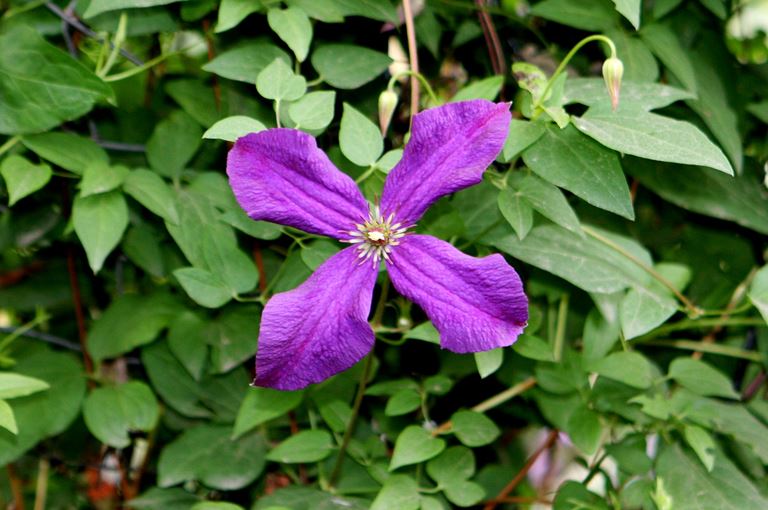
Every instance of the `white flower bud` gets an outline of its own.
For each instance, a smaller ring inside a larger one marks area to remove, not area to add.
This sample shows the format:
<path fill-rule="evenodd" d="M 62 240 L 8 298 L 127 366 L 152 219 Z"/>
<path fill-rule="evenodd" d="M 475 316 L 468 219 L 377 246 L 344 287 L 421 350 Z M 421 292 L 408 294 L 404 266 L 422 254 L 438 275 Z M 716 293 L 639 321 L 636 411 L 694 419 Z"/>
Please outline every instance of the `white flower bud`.
<path fill-rule="evenodd" d="M 390 124 L 398 102 L 398 96 L 393 90 L 387 89 L 380 94 L 378 101 L 378 110 L 379 122 L 382 136 L 384 136 Z"/>
<path fill-rule="evenodd" d="M 602 72 L 610 97 L 612 108 L 615 112 L 619 103 L 620 90 L 624 67 L 622 61 L 615 57 L 610 57 L 603 63 Z"/>

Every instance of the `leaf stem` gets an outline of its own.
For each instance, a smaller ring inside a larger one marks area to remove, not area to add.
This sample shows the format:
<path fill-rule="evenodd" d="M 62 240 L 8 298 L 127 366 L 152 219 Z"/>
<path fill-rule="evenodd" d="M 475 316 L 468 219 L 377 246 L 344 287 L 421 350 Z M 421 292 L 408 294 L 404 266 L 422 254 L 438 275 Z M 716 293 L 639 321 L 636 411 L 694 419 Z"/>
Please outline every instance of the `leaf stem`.
<path fill-rule="evenodd" d="M 610 57 L 616 57 L 616 51 L 615 45 L 611 39 L 606 36 L 599 34 L 594 34 L 583 39 L 576 44 L 569 52 L 561 62 L 553 74 L 548 80 L 545 89 L 537 99 L 532 108 L 533 112 L 537 110 L 545 100 L 553 85 L 556 80 L 566 67 L 575 54 L 584 46 L 588 43 L 594 41 L 600 41 L 605 43 L 610 49 Z"/>
<path fill-rule="evenodd" d="M 439 101 L 431 86 L 424 76 L 424 75 L 418 72 L 411 70 L 405 70 L 395 74 L 395 75 L 391 77 L 388 83 L 387 90 L 394 90 L 394 86 L 397 81 L 400 77 L 407 76 L 416 77 L 421 83 L 423 85 L 431 100 L 434 104 L 438 104 Z"/>
<path fill-rule="evenodd" d="M 566 293 L 562 295 L 558 308 L 557 323 L 555 334 L 553 349 L 555 362 L 561 362 L 564 347 L 565 333 L 569 304 L 569 294 Z"/>
<path fill-rule="evenodd" d="M 642 341 L 642 345 L 649 345 L 676 348 L 679 349 L 696 351 L 736 358 L 743 359 L 760 363 L 765 362 L 767 358 L 761 353 L 742 349 L 726 345 L 693 340 L 679 339 L 669 339 L 655 340 Z"/>
<path fill-rule="evenodd" d="M 655 330 L 634 340 L 636 342 L 641 342 L 662 336 L 672 332 L 694 329 L 718 326 L 760 326 L 766 324 L 761 318 L 745 317 L 736 317 L 725 320 L 721 318 L 686 319 L 659 327 Z"/>
<path fill-rule="evenodd" d="M 590 227 L 582 225 L 582 229 L 585 233 L 621 254 L 643 270 L 664 286 L 671 291 L 684 306 L 690 318 L 695 318 L 700 316 L 702 311 L 686 297 L 667 279 L 651 267 L 647 265 L 628 251 L 613 241 L 599 233 Z"/>
<path fill-rule="evenodd" d="M 7 152 L 15 146 L 21 139 L 19 135 L 8 138 L 0 147 L 0 156 Z"/>

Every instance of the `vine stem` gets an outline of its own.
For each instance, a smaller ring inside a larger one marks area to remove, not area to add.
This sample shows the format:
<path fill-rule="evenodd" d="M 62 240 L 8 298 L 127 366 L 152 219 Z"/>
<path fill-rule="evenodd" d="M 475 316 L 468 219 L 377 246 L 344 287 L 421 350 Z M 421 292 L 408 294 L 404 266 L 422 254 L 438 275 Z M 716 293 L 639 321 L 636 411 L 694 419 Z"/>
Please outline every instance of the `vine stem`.
<path fill-rule="evenodd" d="M 557 322 L 554 343 L 554 362 L 560 362 L 562 359 L 565 337 L 565 331 L 567 320 L 569 304 L 569 296 L 567 293 L 562 295 L 558 309 Z"/>
<path fill-rule="evenodd" d="M 756 362 L 765 362 L 765 356 L 759 352 L 746 350 L 726 345 L 686 339 L 673 339 L 667 340 L 663 339 L 661 340 L 650 340 L 642 342 L 643 345 L 650 345 L 674 348 L 718 355 L 749 360 Z"/>
<path fill-rule="evenodd" d="M 410 0 L 403 0 L 402 4 L 406 27 L 408 45 L 410 69 L 415 73 L 419 73 L 419 66 L 415 31 L 412 8 Z M 419 80 L 413 75 L 411 75 L 410 85 L 411 89 L 411 118 L 418 113 L 419 105 Z"/>
<path fill-rule="evenodd" d="M 575 54 L 584 46 L 590 42 L 595 41 L 600 41 L 608 45 L 612 57 L 616 57 L 616 49 L 612 40 L 604 35 L 598 34 L 594 34 L 583 39 L 576 44 L 569 52 L 561 62 L 547 82 L 547 84 L 543 92 L 538 98 L 534 104 L 532 110 L 535 111 L 540 107 L 542 103 L 546 98 L 556 80 L 566 67 Z"/>
<path fill-rule="evenodd" d="M 353 434 L 372 367 L 374 356 L 372 351 L 365 359 L 363 371 L 360 378 L 350 418 L 346 428 L 335 464 L 328 480 L 328 486 L 332 489 L 336 482 L 340 474 L 344 459 L 345 453 Z M 380 325 L 383 315 L 389 290 L 389 279 L 385 278 L 382 287 L 380 296 L 371 322 L 373 327 Z"/>
<path fill-rule="evenodd" d="M 549 449 L 554 445 L 559 433 L 556 428 L 550 432 L 545 441 L 528 459 L 522 468 L 513 478 L 499 493 L 496 498 L 490 501 L 485 505 L 484 510 L 493 510 L 500 503 L 511 494 L 514 489 L 518 486 L 536 462 L 543 452 Z"/>
<path fill-rule="evenodd" d="M 414 71 L 409 69 L 409 70 L 400 71 L 390 78 L 387 89 L 390 90 L 394 90 L 394 86 L 396 82 L 400 78 L 404 76 L 416 77 L 421 83 L 424 87 L 430 98 L 434 104 L 438 104 L 439 102 L 437 97 L 429 83 L 426 79 L 423 74 Z"/>
<path fill-rule="evenodd" d="M 685 307 L 689 316 L 694 318 L 700 316 L 702 311 L 676 288 L 671 282 L 651 267 L 647 265 L 628 251 L 613 241 L 599 233 L 590 227 L 582 225 L 582 229 L 585 233 L 609 247 L 613 249 L 625 257 L 639 267 L 672 292 Z"/>
<path fill-rule="evenodd" d="M 482 413 L 498 406 L 530 389 L 535 386 L 537 381 L 534 377 L 529 377 L 521 382 L 474 406 L 470 409 L 475 412 Z M 433 430 L 431 435 L 435 436 L 450 431 L 452 427 L 452 422 L 448 420 Z"/>

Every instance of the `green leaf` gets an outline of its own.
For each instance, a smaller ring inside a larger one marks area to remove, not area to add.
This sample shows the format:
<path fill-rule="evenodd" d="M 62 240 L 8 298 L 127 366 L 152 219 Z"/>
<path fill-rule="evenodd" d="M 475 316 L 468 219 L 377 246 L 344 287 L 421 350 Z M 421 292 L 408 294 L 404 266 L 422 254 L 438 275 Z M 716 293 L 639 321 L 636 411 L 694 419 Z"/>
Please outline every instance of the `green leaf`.
<path fill-rule="evenodd" d="M 444 493 L 448 500 L 460 507 L 468 507 L 476 505 L 484 498 L 486 494 L 484 488 L 475 482 L 464 480 L 448 486 L 444 488 Z"/>
<path fill-rule="evenodd" d="M 124 178 L 123 189 L 125 193 L 132 197 L 149 210 L 171 223 L 175 224 L 179 224 L 179 215 L 176 209 L 174 196 L 172 190 L 164 180 L 154 172 L 143 169 L 138 169 L 131 172 Z"/>
<path fill-rule="evenodd" d="M 320 47 L 314 51 L 311 57 L 312 65 L 324 81 L 336 88 L 343 89 L 355 89 L 371 81 L 382 73 L 392 61 L 387 55 L 361 46 L 342 44 L 328 44 Z"/>
<path fill-rule="evenodd" d="M 547 342 L 536 336 L 528 334 L 524 334 L 519 336 L 517 341 L 512 345 L 512 349 L 518 354 L 523 357 L 540 361 L 554 361 L 552 348 Z"/>
<path fill-rule="evenodd" d="M 706 396 L 714 396 L 735 399 L 739 399 L 739 395 L 734 390 L 731 381 L 721 372 L 706 363 L 702 361 L 690 358 L 678 357 L 670 364 L 669 371 L 669 376 L 680 384 L 696 394 Z"/>
<path fill-rule="evenodd" d="M 313 33 L 312 25 L 307 15 L 301 8 L 290 7 L 286 9 L 270 8 L 267 14 L 268 22 L 270 27 L 286 44 L 294 53 L 299 62 L 303 62 L 307 57 Z"/>
<path fill-rule="evenodd" d="M 266 98 L 278 101 L 287 100 L 292 101 L 300 98 L 306 91 L 306 81 L 304 77 L 299 75 L 294 74 L 290 67 L 281 58 L 276 58 L 257 75 L 256 82 L 256 87 L 260 95 Z"/>
<path fill-rule="evenodd" d="M 265 130 L 267 128 L 259 121 L 246 116 L 239 116 L 232 116 L 219 120 L 203 133 L 203 138 L 210 139 L 217 139 L 234 142 L 239 138 L 248 134 Z"/>
<path fill-rule="evenodd" d="M 694 451 L 709 473 L 714 469 L 715 457 L 716 446 L 712 437 L 707 431 L 700 427 L 694 425 L 686 424 L 683 430 L 685 439 L 688 444 Z"/>
<path fill-rule="evenodd" d="M 532 174 L 512 173 L 507 183 L 535 210 L 555 223 L 583 237 L 583 235 L 579 221 L 570 205 L 560 189 Z"/>
<path fill-rule="evenodd" d="M 541 122 L 531 122 L 526 120 L 516 119 L 512 119 L 510 125 L 509 133 L 506 139 L 501 155 L 501 160 L 506 163 L 510 162 L 531 145 L 544 135 L 546 131 L 546 125 Z"/>
<path fill-rule="evenodd" d="M 323 419 L 331 429 L 333 431 L 337 433 L 344 433 L 347 425 L 352 415 L 352 409 L 348 404 L 338 399 L 334 399 L 329 402 L 322 404 L 319 409 L 321 415 Z"/>
<path fill-rule="evenodd" d="M 391 475 L 384 483 L 383 487 L 374 500 L 370 508 L 372 510 L 418 510 L 420 507 L 420 497 L 418 485 L 414 479 L 409 476 L 403 475 Z"/>
<path fill-rule="evenodd" d="M 80 175 L 88 165 L 97 162 L 108 163 L 109 159 L 106 151 L 96 144 L 93 140 L 70 133 L 62 132 L 50 132 L 33 135 L 27 135 L 21 138 L 22 143 L 29 149 L 45 160 L 64 169 Z"/>
<path fill-rule="evenodd" d="M 89 334 L 88 343 L 91 356 L 97 362 L 125 353 L 136 347 L 152 342 L 167 325 L 179 310 L 179 304 L 169 295 L 162 292 L 149 295 L 126 294 L 115 299 L 106 311 L 94 322 Z"/>
<path fill-rule="evenodd" d="M 185 268 L 176 269 L 173 273 L 190 298 L 198 304 L 207 308 L 218 308 L 224 305 L 232 299 L 233 295 L 232 291 L 226 283 L 216 275 L 207 270 L 194 267 L 187 267 Z"/>
<path fill-rule="evenodd" d="M 647 333 L 662 324 L 678 310 L 678 305 L 670 290 L 655 280 L 651 280 L 646 287 L 639 286 L 631 288 L 619 304 L 619 314 L 621 326 L 625 339 L 631 339 Z M 686 266 L 670 263 L 661 263 L 654 267 L 656 272 L 673 284 L 679 291 L 690 281 L 690 271 Z"/>
<path fill-rule="evenodd" d="M 201 125 L 205 127 L 211 126 L 221 119 L 222 115 L 222 110 L 227 111 L 227 95 L 217 101 L 215 93 L 213 94 L 208 84 L 199 79 L 178 79 L 170 82 L 165 85 L 165 90 L 182 109 L 192 117 Z"/>
<path fill-rule="evenodd" d="M 360 16 L 384 22 L 396 23 L 398 19 L 397 11 L 390 0 L 334 0 L 337 7 L 342 11 L 344 16 Z"/>
<path fill-rule="evenodd" d="M 452 426 L 452 431 L 463 444 L 470 447 L 474 447 L 483 446 L 491 443 L 499 436 L 501 432 L 494 422 L 482 413 L 468 410 L 460 410 L 453 414 L 451 418 Z"/>
<path fill-rule="evenodd" d="M 215 30 L 217 34 L 231 29 L 237 26 L 248 16 L 253 13 L 261 10 L 263 6 L 260 1 L 246 0 L 222 0 L 221 4 L 218 11 L 218 18 Z"/>
<path fill-rule="evenodd" d="M 764 320 L 768 323 L 768 264 L 756 272 L 754 277 L 750 285 L 748 293 L 749 298 L 761 314 Z"/>
<path fill-rule="evenodd" d="M 614 10 L 607 1 L 599 0 L 581 0 L 577 2 L 570 0 L 544 0 L 533 5 L 530 10 L 530 14 L 555 22 L 589 31 L 601 31 L 615 24 L 617 20 Z"/>
<path fill-rule="evenodd" d="M 393 471 L 403 466 L 420 463 L 428 460 L 440 454 L 445 448 L 447 443 L 442 439 L 433 437 L 428 431 L 421 427 L 416 425 L 410 425 L 403 430 L 397 438 L 389 467 L 389 471 Z"/>
<path fill-rule="evenodd" d="M 130 507 L 136 510 L 154 510 L 158 509 L 169 510 L 189 510 L 192 505 L 199 501 L 199 498 L 187 491 L 181 488 L 162 489 L 158 487 L 152 487 L 137 497 L 130 500 Z"/>
<path fill-rule="evenodd" d="M 681 89 L 657 83 L 641 83 L 629 81 L 621 85 L 621 97 L 618 112 L 643 111 L 648 111 L 664 107 L 681 100 L 690 99 L 696 97 L 691 93 Z M 570 78 L 566 81 L 563 104 L 580 103 L 601 111 L 610 111 L 611 107 L 609 98 L 604 80 L 599 78 Z"/>
<path fill-rule="evenodd" d="M 529 204 L 523 197 L 521 193 L 513 188 L 507 187 L 500 192 L 497 200 L 499 209 L 506 220 L 512 226 L 520 240 L 523 240 L 533 226 L 533 210 Z"/>
<path fill-rule="evenodd" d="M 254 84 L 259 73 L 277 58 L 281 58 L 287 65 L 291 60 L 288 54 L 273 44 L 262 41 L 245 41 L 233 48 L 223 52 L 208 63 L 202 66 L 202 69 L 228 79 Z"/>
<path fill-rule="evenodd" d="M 590 237 L 581 237 L 560 227 L 552 225 L 535 226 L 523 242 L 511 235 L 494 240 L 491 244 L 519 259 L 561 277 L 588 292 L 603 293 L 608 294 L 622 290 L 628 286 L 646 282 L 648 277 L 642 270 L 628 259 L 611 248 Z M 622 237 L 610 237 L 625 248 L 631 247 L 630 252 L 638 246 L 634 242 Z M 641 257 L 651 263 L 647 254 Z"/>
<path fill-rule="evenodd" d="M 18 427 L 13 410 L 9 404 L 4 400 L 0 400 L 0 427 L 4 428 L 9 431 L 14 435 L 18 434 Z"/>
<path fill-rule="evenodd" d="M 43 380 L 16 373 L 0 372 L 0 399 L 4 400 L 14 398 L 27 396 L 37 392 L 49 389 L 49 384 Z"/>
<path fill-rule="evenodd" d="M 462 481 L 467 480 L 475 474 L 475 459 L 472 450 L 463 446 L 453 446 L 442 453 L 437 457 L 429 461 L 427 465 L 427 472 L 431 478 L 441 486 L 446 487 Z"/>
<path fill-rule="evenodd" d="M 327 23 L 340 23 L 344 21 L 344 12 L 341 5 L 340 7 L 335 0 L 287 0 L 286 3 L 292 7 L 297 7 L 303 10 L 309 17 Z"/>
<path fill-rule="evenodd" d="M 98 161 L 97 161 L 86 166 L 81 180 L 79 185 L 80 193 L 82 197 L 110 191 L 122 185 L 125 178 L 130 171 L 124 166 L 112 166 Z"/>
<path fill-rule="evenodd" d="M 640 25 L 641 4 L 641 0 L 612 0 L 616 6 L 616 10 L 624 16 L 633 25 L 635 29 L 639 29 Z"/>
<path fill-rule="evenodd" d="M 400 416 L 411 412 L 419 408 L 421 404 L 421 397 L 419 393 L 412 389 L 403 389 L 396 393 L 388 400 L 384 411 L 386 416 Z"/>
<path fill-rule="evenodd" d="M 574 410 L 568 419 L 566 427 L 566 431 L 576 447 L 580 449 L 584 454 L 590 455 L 594 453 L 599 445 L 602 433 L 602 429 L 598 414 L 594 411 L 582 404 Z"/>
<path fill-rule="evenodd" d="M 47 390 L 35 393 L 29 396 L 16 398 L 10 401 L 18 430 L 18 435 L 0 434 L 0 463 L 5 464 L 12 462 L 42 439 L 62 433 L 80 413 L 81 403 L 86 391 L 83 367 L 76 357 L 67 353 L 57 352 L 41 345 L 29 346 L 16 345 L 13 353 L 17 363 L 14 368 L 16 373 L 44 381 L 51 387 Z"/>
<path fill-rule="evenodd" d="M 333 121 L 336 91 L 319 91 L 309 93 L 290 105 L 288 110 L 291 120 L 296 124 L 296 128 L 308 130 L 321 130 L 326 128 Z"/>
<path fill-rule="evenodd" d="M 486 99 L 492 101 L 496 99 L 500 92 L 504 82 L 504 76 L 498 75 L 475 81 L 464 87 L 460 90 L 451 98 L 450 102 L 455 102 L 476 99 Z"/>
<path fill-rule="evenodd" d="M 735 510 L 768 508 L 768 500 L 738 468 L 720 451 L 714 451 L 715 462 L 712 471 L 708 473 L 701 463 L 694 458 L 677 444 L 664 445 L 656 463 L 657 475 L 662 480 L 667 493 L 671 499 L 671 507 L 675 510 L 700 510 L 705 507 L 720 510 Z"/>
<path fill-rule="evenodd" d="M 611 354 L 604 358 L 593 361 L 588 364 L 588 369 L 604 377 L 618 381 L 635 388 L 644 389 L 651 387 L 654 377 L 654 370 L 647 358 L 637 352 L 627 351 L 622 351 Z"/>
<path fill-rule="evenodd" d="M 224 502 L 204 501 L 196 504 L 189 509 L 192 510 L 244 510 L 244 508 L 238 505 L 232 503 Z"/>
<path fill-rule="evenodd" d="M 90 111 L 96 101 L 113 96 L 110 87 L 84 66 L 65 52 L 47 43 L 34 28 L 19 23 L 0 33 L 0 45 L 3 49 L 0 59 L 0 96 L 3 100 L 0 104 L 0 133 L 9 135 L 34 133 L 48 130 L 66 121 L 73 120 Z"/>
<path fill-rule="evenodd" d="M 237 438 L 256 427 L 266 422 L 284 415 L 295 408 L 301 403 L 303 396 L 303 391 L 280 391 L 267 388 L 253 387 L 248 390 L 239 410 L 234 426 L 233 437 Z"/>
<path fill-rule="evenodd" d="M 152 169 L 164 176 L 175 178 L 179 177 L 196 152 L 201 142 L 202 131 L 199 125 L 192 117 L 182 110 L 173 111 L 166 119 L 157 124 L 146 146 L 146 156 Z"/>
<path fill-rule="evenodd" d="M 615 213 L 632 220 L 634 215 L 628 187 L 616 154 L 579 133 L 574 127 L 570 126 L 562 130 L 548 125 L 546 134 L 523 153 L 523 158 L 527 166 L 542 178 L 575 194 L 595 206 Z"/>
<path fill-rule="evenodd" d="M 102 268 L 104 261 L 109 254 L 119 243 L 128 224 L 128 210 L 123 194 L 117 190 L 106 193 L 92 195 L 85 197 L 80 196 L 76 197 L 73 204 L 72 217 L 74 229 L 86 252 L 89 264 L 95 274 Z"/>
<path fill-rule="evenodd" d="M 102 13 L 115 10 L 137 8 L 144 8 L 154 6 L 164 5 L 186 0 L 91 0 L 83 16 L 86 18 L 91 18 Z"/>
<path fill-rule="evenodd" d="M 339 136 L 339 140 L 341 151 L 347 159 L 359 166 L 366 167 L 373 165 L 379 158 L 383 152 L 383 142 L 380 130 L 374 123 L 348 103 L 344 103 Z"/>
<path fill-rule="evenodd" d="M 273 461 L 284 463 L 304 463 L 317 462 L 322 460 L 329 456 L 334 447 L 331 435 L 326 430 L 304 430 L 290 437 L 269 452 L 266 458 Z"/>
<path fill-rule="evenodd" d="M 579 130 L 607 147 L 623 153 L 653 160 L 684 164 L 706 166 L 730 175 L 734 173 L 730 163 L 719 147 L 709 140 L 705 134 L 692 124 L 651 113 L 630 112 L 600 113 L 593 114 L 589 111 L 585 116 L 573 119 L 574 124 Z"/>
<path fill-rule="evenodd" d="M 663 165 L 634 159 L 627 167 L 628 172 L 635 177 L 644 185 L 665 199 L 685 209 L 721 219 L 729 220 L 763 234 L 768 234 L 768 197 L 761 191 L 759 181 L 748 174 L 732 177 L 700 167 Z"/>
<path fill-rule="evenodd" d="M 641 37 L 662 62 L 680 81 L 690 93 L 696 94 L 698 89 L 696 74 L 692 60 L 689 56 L 690 52 L 683 47 L 674 31 L 668 26 L 656 23 L 645 26 L 640 33 Z"/>
<path fill-rule="evenodd" d="M 611 320 L 606 319 L 597 308 L 593 308 L 587 316 L 584 326 L 583 336 L 582 334 L 584 344 L 582 353 L 585 360 L 595 360 L 604 357 L 611 349 L 619 339 L 620 330 L 618 321 L 614 318 Z"/>
<path fill-rule="evenodd" d="M 155 428 L 159 417 L 159 405 L 153 392 L 147 385 L 139 381 L 131 381 L 118 386 L 97 388 L 90 393 L 84 402 L 83 415 L 87 427 L 94 436 L 105 444 L 118 448 L 128 447 L 131 443 L 129 434 L 133 431 L 141 431 L 148 432 Z"/>
<path fill-rule="evenodd" d="M 168 326 L 168 346 L 178 360 L 195 380 L 201 380 L 208 359 L 208 343 L 210 339 L 210 331 L 207 327 L 208 322 L 192 311 L 185 311 L 175 316 Z"/>
<path fill-rule="evenodd" d="M 186 430 L 171 443 L 166 446 L 161 452 L 158 465 L 158 486 L 167 487 L 191 480 L 197 480 L 211 488 L 223 490 L 236 490 L 245 487 L 254 481 L 262 472 L 265 465 L 265 442 L 260 435 L 252 434 L 236 440 L 230 439 L 230 427 L 204 424 Z"/>
<path fill-rule="evenodd" d="M 502 347 L 488 351 L 478 352 L 474 354 L 475 361 L 480 378 L 483 379 L 495 373 L 501 366 L 503 362 L 504 354 Z"/>
<path fill-rule="evenodd" d="M 45 186 L 49 181 L 52 175 L 52 169 L 46 164 L 41 164 L 37 165 L 33 164 L 23 157 L 15 154 L 11 154 L 5 158 L 0 166 L 0 173 L 5 181 L 9 196 L 9 206 L 13 206 L 17 201 L 37 191 Z"/>

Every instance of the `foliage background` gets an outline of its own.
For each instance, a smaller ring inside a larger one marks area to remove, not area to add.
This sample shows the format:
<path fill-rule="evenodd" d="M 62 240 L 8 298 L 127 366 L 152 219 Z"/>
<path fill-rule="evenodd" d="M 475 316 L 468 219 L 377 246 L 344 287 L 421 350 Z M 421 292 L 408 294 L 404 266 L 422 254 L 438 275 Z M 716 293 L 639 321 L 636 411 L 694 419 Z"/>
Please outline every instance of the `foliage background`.
<path fill-rule="evenodd" d="M 294 288 L 339 247 L 333 243 L 245 217 L 234 201 L 223 174 L 228 143 L 244 133 L 280 123 L 308 130 L 373 199 L 397 158 L 409 125 L 410 86 L 404 76 L 389 83 L 401 98 L 383 141 L 376 123 L 378 98 L 390 79 L 389 37 L 407 47 L 403 13 L 387 0 L 83 0 L 74 2 L 0 1 L 0 163 L 2 206 L 0 225 L 0 465 L 0 500 L 17 508 L 298 509 L 366 508 L 407 510 L 464 507 L 587 509 L 768 509 L 768 404 L 765 399 L 768 303 L 766 156 L 766 47 L 758 22 L 766 4 L 760 0 L 596 0 L 412 1 L 420 69 L 438 97 L 421 94 L 421 108 L 469 97 L 512 100 L 515 117 L 506 147 L 482 184 L 440 201 L 418 227 L 476 255 L 504 252 L 523 277 L 531 302 L 531 325 L 514 347 L 468 357 L 439 351 L 436 332 L 420 311 L 380 285 L 375 358 L 364 398 L 355 399 L 362 365 L 303 392 L 284 393 L 249 387 L 261 307 L 270 294 Z M 621 105 L 613 113 L 599 70 L 605 56 L 598 42 L 584 46 L 543 96 L 549 77 L 575 43 L 595 32 L 611 37 L 625 66 Z"/>

